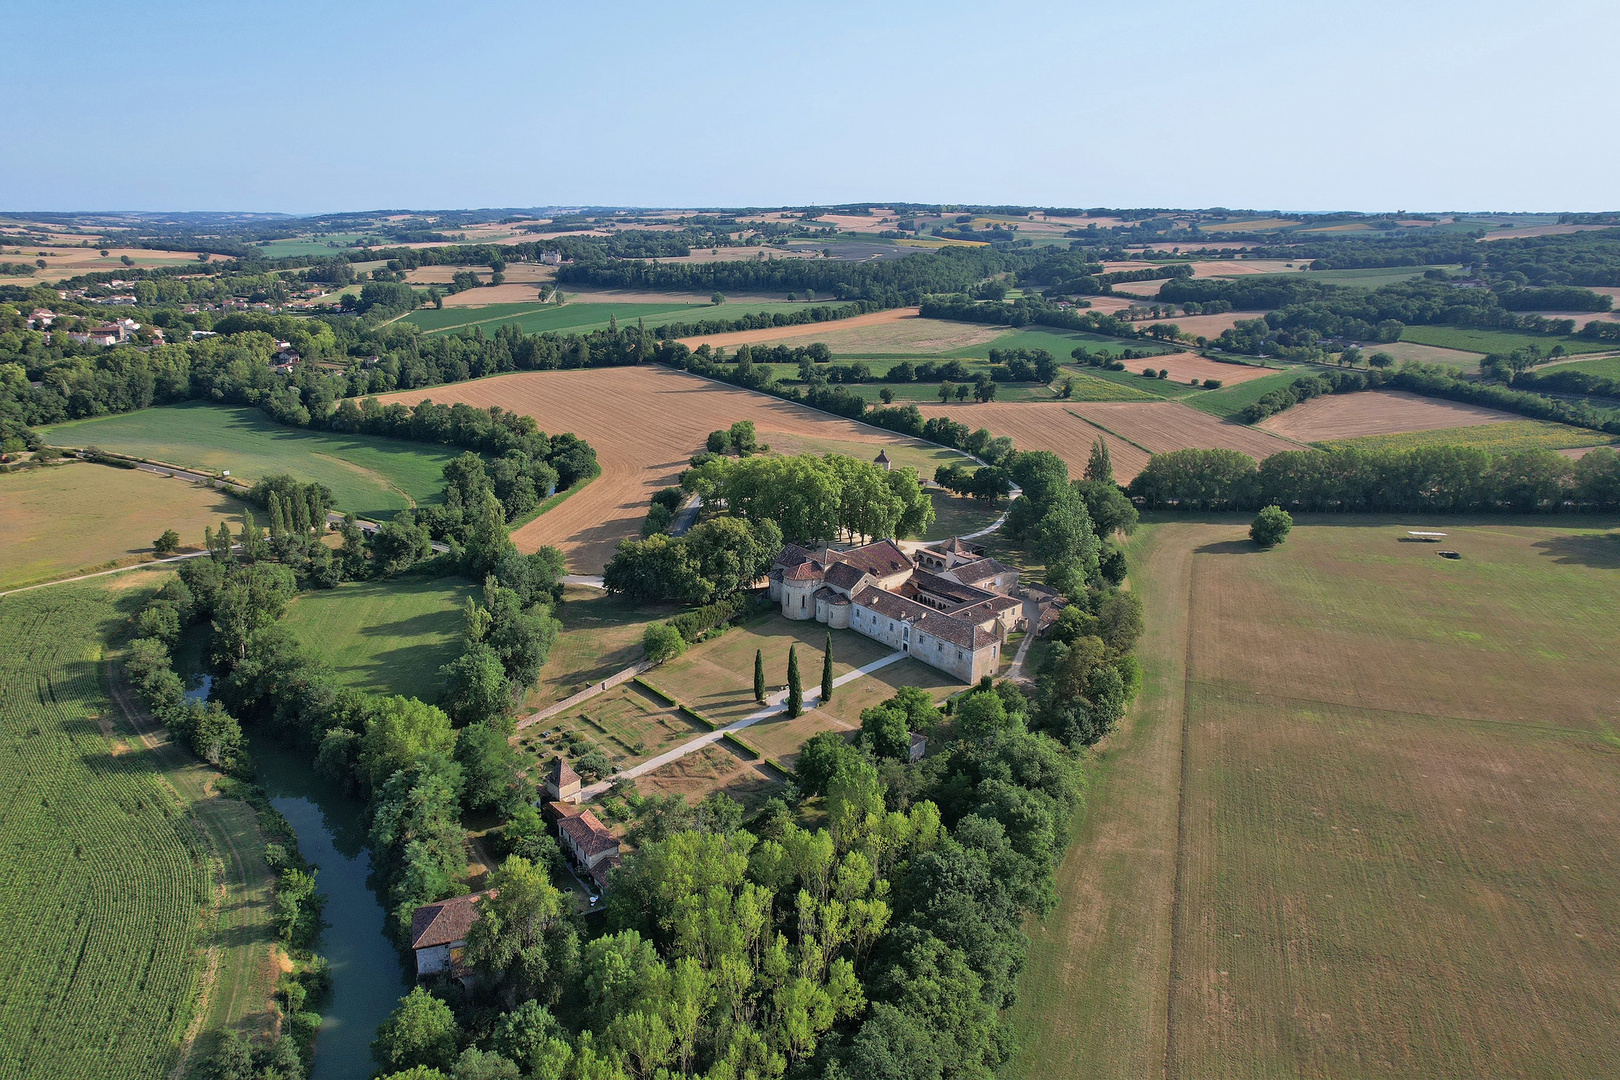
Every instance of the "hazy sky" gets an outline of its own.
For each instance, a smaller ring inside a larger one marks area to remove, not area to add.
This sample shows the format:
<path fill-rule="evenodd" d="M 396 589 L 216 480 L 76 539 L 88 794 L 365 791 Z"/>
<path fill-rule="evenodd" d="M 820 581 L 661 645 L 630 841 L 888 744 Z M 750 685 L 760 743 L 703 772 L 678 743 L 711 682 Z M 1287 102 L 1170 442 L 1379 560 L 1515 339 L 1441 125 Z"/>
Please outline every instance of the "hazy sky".
<path fill-rule="evenodd" d="M 663 206 L 787 205 L 865 200 L 1315 210 L 1610 210 L 1619 208 L 1620 4 L 1612 0 L 1377 2 L 1116 0 L 1110 3 L 532 3 L 292 2 L 0 3 L 5 58 L 0 82 L 0 210 L 319 210 L 584 204 Z"/>

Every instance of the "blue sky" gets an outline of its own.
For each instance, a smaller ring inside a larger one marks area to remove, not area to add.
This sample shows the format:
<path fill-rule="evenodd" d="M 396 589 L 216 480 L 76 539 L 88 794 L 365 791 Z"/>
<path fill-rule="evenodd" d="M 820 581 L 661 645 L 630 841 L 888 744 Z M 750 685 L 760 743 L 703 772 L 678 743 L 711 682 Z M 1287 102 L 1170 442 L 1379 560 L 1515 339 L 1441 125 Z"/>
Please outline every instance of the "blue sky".
<path fill-rule="evenodd" d="M 772 205 L 890 200 L 1089 206 L 1210 206 L 1302 210 L 1591 210 L 1620 208 L 1620 142 L 1613 123 L 1620 96 L 1620 5 L 1608 0 L 1520 3 L 1117 0 L 1108 4 L 825 3 L 815 4 L 285 2 L 281 3 L 0 3 L 7 57 L 0 80 L 0 209 L 325 210 L 586 204 L 664 206 Z"/>

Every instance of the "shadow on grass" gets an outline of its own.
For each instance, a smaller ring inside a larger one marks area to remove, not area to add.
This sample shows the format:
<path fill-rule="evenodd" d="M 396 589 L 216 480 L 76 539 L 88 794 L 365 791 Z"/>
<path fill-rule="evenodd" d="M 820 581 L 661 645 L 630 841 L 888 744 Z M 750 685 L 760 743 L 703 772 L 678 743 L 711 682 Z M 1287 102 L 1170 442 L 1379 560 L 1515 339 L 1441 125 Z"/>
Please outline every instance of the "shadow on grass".
<path fill-rule="evenodd" d="M 1532 546 L 1561 565 L 1576 565 L 1609 569 L 1620 569 L 1620 532 L 1601 535 L 1572 535 L 1555 537 L 1537 542 Z"/>
<path fill-rule="evenodd" d="M 1251 541 L 1245 540 L 1218 541 L 1203 545 L 1195 549 L 1196 554 L 1250 554 L 1268 550 L 1260 547 Z"/>

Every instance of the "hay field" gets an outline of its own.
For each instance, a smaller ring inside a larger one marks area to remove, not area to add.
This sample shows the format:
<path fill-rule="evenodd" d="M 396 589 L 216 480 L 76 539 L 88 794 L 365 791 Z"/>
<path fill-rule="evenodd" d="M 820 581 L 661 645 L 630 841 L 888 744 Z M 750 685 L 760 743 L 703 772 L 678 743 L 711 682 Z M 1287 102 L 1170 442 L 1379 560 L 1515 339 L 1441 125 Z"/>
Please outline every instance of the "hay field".
<path fill-rule="evenodd" d="M 1263 317 L 1264 312 L 1256 311 L 1234 311 L 1218 314 L 1187 316 L 1189 315 L 1172 316 L 1160 321 L 1174 323 L 1183 333 L 1195 336 L 1202 336 L 1212 340 L 1226 330 L 1234 327 L 1238 321 L 1247 320 Z"/>
<path fill-rule="evenodd" d="M 1620 860 L 1609 840 L 1620 823 L 1620 753 L 1609 725 L 1620 676 L 1605 654 L 1620 634 L 1620 544 L 1592 524 L 1444 524 L 1463 561 L 1437 560 L 1432 546 L 1400 543 L 1404 519 L 1302 519 L 1283 548 L 1260 554 L 1244 539 L 1247 521 L 1149 524 L 1132 543 L 1132 576 L 1147 598 L 1146 693 L 1104 748 L 1074 847 L 1059 873 L 1059 906 L 1036 933 L 1013 1021 L 1027 1046 L 1008 1073 L 1020 1077 L 1438 1077 L 1607 1075 L 1620 1003 L 1620 941 L 1612 930 Z"/>
<path fill-rule="evenodd" d="M 1421 362 L 1446 364 L 1465 372 L 1477 372 L 1479 362 L 1486 354 L 1402 341 L 1363 346 L 1363 352 L 1367 355 L 1379 352 L 1387 353 L 1398 362 L 1413 360 Z"/>
<path fill-rule="evenodd" d="M 913 452 L 932 461 L 939 448 L 753 392 L 659 367 L 521 373 L 384 396 L 381 401 L 411 404 L 428 397 L 439 403 L 467 402 L 480 407 L 497 406 L 531 415 L 545 432 L 575 432 L 595 447 L 603 474 L 513 534 L 514 541 L 526 552 L 551 543 L 562 548 L 574 572 L 597 573 L 607 563 L 620 539 L 637 535 L 653 493 L 674 482 L 710 431 L 743 419 L 754 420 L 760 441 L 783 449 L 794 436 L 804 440 L 833 440 L 874 457 L 878 448 Z"/>
<path fill-rule="evenodd" d="M 106 257 L 100 255 L 101 247 L 59 246 L 22 246 L 22 255 L 0 255 L 0 261 L 22 262 L 32 265 L 43 251 L 47 267 L 37 270 L 32 277 L 6 278 L 7 284 L 52 283 L 89 272 L 115 272 L 134 269 L 186 265 L 201 266 L 196 253 L 159 251 L 149 249 L 112 247 Z M 126 256 L 132 260 L 134 266 L 126 267 L 121 260 Z M 220 256 L 212 256 L 210 260 L 218 260 Z"/>
<path fill-rule="evenodd" d="M 917 308 L 895 308 L 836 321 L 742 331 L 679 339 L 693 349 L 702 344 L 733 349 L 738 345 L 767 343 L 800 346 L 822 341 L 836 354 L 853 356 L 897 354 L 927 355 L 990 342 L 1007 331 L 1005 327 L 920 318 Z"/>
<path fill-rule="evenodd" d="M 1602 432 L 1549 421 L 1517 419 L 1509 421 L 1443 429 L 1365 436 L 1336 441 L 1331 447 L 1353 447 L 1361 449 L 1408 449 L 1433 446 L 1452 446 L 1475 447 L 1500 452 L 1534 449 L 1550 449 L 1562 452 L 1569 451 L 1576 456 L 1598 446 L 1613 444 L 1614 438 Z"/>
<path fill-rule="evenodd" d="M 201 549 L 203 529 L 228 519 L 236 527 L 246 504 L 214 489 L 150 473 L 78 462 L 0 475 L 0 590 L 152 559 L 152 543 L 166 528 L 175 528 L 187 550 Z"/>
<path fill-rule="evenodd" d="M 997 435 L 1010 435 L 1021 450 L 1050 450 L 1065 460 L 1074 476 L 1083 471 L 1095 439 L 1102 434 L 1109 447 L 1117 478 L 1126 483 L 1146 464 L 1150 454 L 1186 448 L 1231 448 L 1259 459 L 1297 445 L 1242 424 L 1228 422 L 1173 401 L 1156 403 L 1116 402 L 1010 403 L 995 402 L 957 406 L 919 405 L 925 416 L 944 415 L 974 427 L 985 427 Z"/>
<path fill-rule="evenodd" d="M 1146 361 L 1127 361 L 1127 369 L 1139 371 L 1143 366 L 1170 370 L 1169 382 L 1186 385 L 1195 377 L 1201 384 L 1204 379 L 1218 379 L 1226 385 L 1235 385 L 1276 373 L 1276 368 L 1265 368 L 1246 364 L 1224 363 L 1208 359 L 1196 352 L 1189 351 L 1158 356 Z M 1212 316 L 1209 318 L 1224 318 L 1227 316 Z"/>
<path fill-rule="evenodd" d="M 1426 397 L 1404 391 L 1379 389 L 1347 394 L 1321 396 L 1269 417 L 1256 426 L 1260 429 L 1303 442 L 1327 441 L 1366 436 L 1423 431 L 1509 422 L 1519 419 L 1517 415 L 1476 405 Z"/>

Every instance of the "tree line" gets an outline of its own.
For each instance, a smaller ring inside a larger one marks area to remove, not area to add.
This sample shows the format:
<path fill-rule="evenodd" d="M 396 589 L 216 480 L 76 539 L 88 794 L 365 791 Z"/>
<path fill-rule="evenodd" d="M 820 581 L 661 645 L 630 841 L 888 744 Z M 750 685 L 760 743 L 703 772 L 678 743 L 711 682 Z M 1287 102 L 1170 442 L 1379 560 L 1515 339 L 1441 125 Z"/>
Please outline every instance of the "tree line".
<path fill-rule="evenodd" d="M 1498 453 L 1475 447 L 1437 446 L 1377 450 L 1348 447 L 1330 450 L 1283 451 L 1258 463 L 1237 451 L 1188 449 L 1153 456 L 1127 489 L 1147 509 L 1250 511 L 1273 504 L 1291 510 L 1350 512 L 1541 513 L 1620 510 L 1620 453 L 1602 446 L 1573 461 L 1545 448 Z"/>

